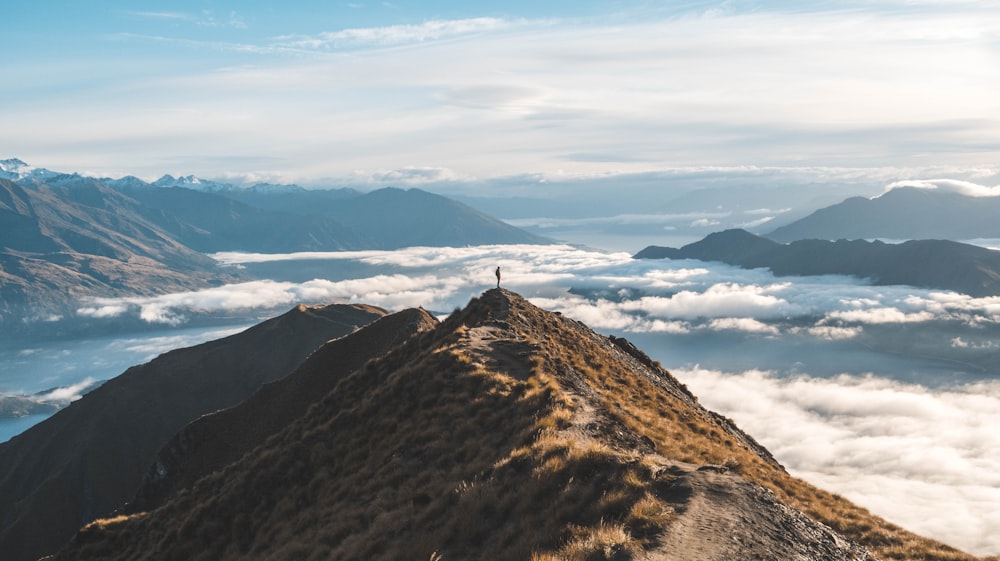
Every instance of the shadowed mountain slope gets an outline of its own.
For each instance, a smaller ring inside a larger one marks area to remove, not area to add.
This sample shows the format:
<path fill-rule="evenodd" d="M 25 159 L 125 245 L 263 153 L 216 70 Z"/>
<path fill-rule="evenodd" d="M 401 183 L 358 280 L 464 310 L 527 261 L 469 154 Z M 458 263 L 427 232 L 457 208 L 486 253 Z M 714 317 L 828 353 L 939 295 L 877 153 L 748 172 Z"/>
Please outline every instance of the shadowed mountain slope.
<path fill-rule="evenodd" d="M 192 178 L 165 178 L 152 185 L 136 178 L 100 179 L 33 168 L 18 160 L 0 161 L 0 327 L 11 335 L 50 336 L 52 323 L 62 320 L 55 329 L 85 332 L 97 323 L 93 317 L 77 314 L 87 297 L 141 296 L 197 289 L 247 278 L 247 273 L 222 267 L 201 252 L 237 251 L 275 253 L 399 248 L 413 246 L 456 246 L 551 242 L 486 215 L 456 201 L 416 189 L 383 189 L 364 194 L 348 189 L 312 191 L 293 186 L 260 185 L 246 189 L 218 184 L 215 191 L 191 189 L 212 184 Z"/>
<path fill-rule="evenodd" d="M 240 403 L 264 384 L 287 375 L 323 342 L 352 332 L 386 314 L 382 309 L 361 305 L 333 305 L 319 308 L 300 307 L 233 336 L 164 354 L 148 363 L 130 369 L 24 433 L 0 445 L 0 547 L 4 561 L 30 561 L 60 548 L 82 524 L 108 514 L 132 498 L 157 452 L 171 436 L 198 416 Z"/>
<path fill-rule="evenodd" d="M 329 392 L 342 377 L 359 368 L 367 361 L 381 356 L 416 333 L 432 329 L 438 321 L 423 309 L 409 309 L 383 317 L 353 333 L 328 342 L 313 353 L 309 361 L 286 377 L 266 385 L 241 404 L 202 417 L 191 423 L 174 436 L 160 452 L 144 480 L 130 510 L 148 510 L 160 505 L 166 497 L 193 484 L 196 480 L 235 461 L 298 418 L 315 402 Z"/>
<path fill-rule="evenodd" d="M 418 189 L 383 188 L 357 197 L 342 200 L 325 208 L 325 214 L 379 242 L 381 249 L 393 249 L 411 246 L 458 246 L 492 244 L 539 244 L 552 243 L 549 239 L 529 233 L 471 208 L 463 203 Z"/>
<path fill-rule="evenodd" d="M 223 195 L 178 187 L 155 187 L 141 185 L 120 188 L 123 192 L 148 206 L 163 213 L 159 225 L 194 250 L 205 252 L 233 251 L 274 252 L 315 251 L 334 251 L 378 246 L 377 242 L 338 222 L 332 218 L 317 214 L 314 208 L 312 212 L 292 213 L 256 207 Z M 274 199 L 295 196 L 291 193 L 269 195 Z"/>
<path fill-rule="evenodd" d="M 293 423 L 232 464 L 205 477 L 153 510 L 96 521 L 82 529 L 56 560 L 398 559 L 581 560 L 615 559 L 710 560 L 753 559 L 870 560 L 860 541 L 884 559 L 973 559 L 961 553 L 898 529 L 852 504 L 789 476 L 770 454 L 728 420 L 703 408 L 683 385 L 626 340 L 598 335 L 579 322 L 539 309 L 512 292 L 494 288 L 432 330 L 415 335 L 385 355 L 340 378 L 331 391 Z M 301 368 L 336 372 L 339 367 L 317 352 Z"/>
<path fill-rule="evenodd" d="M 160 293 L 195 288 L 235 278 L 231 273 L 221 273 L 213 260 L 183 245 L 157 224 L 142 204 L 91 179 L 69 176 L 71 185 L 58 181 L 60 175 L 49 183 L 29 182 L 24 186 L 0 178 L 0 321 L 6 320 L 6 329 L 17 329 L 21 322 L 12 320 L 64 314 L 75 309 L 80 297 L 90 295 L 110 296 Z"/>
<path fill-rule="evenodd" d="M 848 241 L 800 240 L 786 245 L 757 236 L 743 230 L 728 230 L 711 234 L 702 240 L 679 248 L 650 246 L 635 254 L 635 258 L 657 259 L 661 258 L 718 261 L 746 268 L 768 268 L 777 276 L 841 274 L 867 278 L 877 285 L 903 285 L 951 290 L 979 297 L 1000 295 L 1000 252 L 962 243 L 942 240 L 914 240 L 897 244 L 859 240 Z"/>
<path fill-rule="evenodd" d="M 1000 238 L 1000 222 L 996 218 L 1000 213 L 1000 197 L 973 197 L 942 190 L 906 187 L 894 189 L 876 198 L 853 197 L 831 206 L 820 209 L 802 219 L 774 230 L 766 236 L 777 241 L 788 242 L 801 239 L 866 239 L 881 238 L 902 240 L 907 239 L 946 239 L 955 240 L 983 238 Z"/>

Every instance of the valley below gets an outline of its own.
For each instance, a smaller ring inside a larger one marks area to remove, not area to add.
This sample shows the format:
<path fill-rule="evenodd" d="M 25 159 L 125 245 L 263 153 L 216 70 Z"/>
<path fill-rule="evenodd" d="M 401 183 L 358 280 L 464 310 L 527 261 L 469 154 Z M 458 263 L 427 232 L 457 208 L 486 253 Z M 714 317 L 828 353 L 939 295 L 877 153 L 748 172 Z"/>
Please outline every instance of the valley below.
<path fill-rule="evenodd" d="M 1000 469 L 994 425 L 1000 421 L 1000 324 L 995 297 L 978 298 L 904 286 L 876 286 L 845 276 L 775 277 L 766 271 L 692 260 L 636 260 L 623 253 L 605 253 L 558 245 L 499 245 L 483 246 L 273 254 L 224 253 L 212 255 L 222 265 L 258 279 L 183 293 L 86 301 L 111 331 L 115 323 L 143 325 L 145 331 L 84 340 L 57 340 L 1 350 L 7 367 L 0 392 L 23 395 L 111 379 L 131 364 L 147 361 L 161 352 L 230 334 L 300 303 L 361 302 L 393 310 L 420 306 L 442 319 L 491 286 L 496 265 L 503 270 L 502 285 L 522 294 L 536 304 L 582 322 L 605 334 L 627 337 L 687 384 L 706 406 L 732 418 L 767 447 L 789 471 L 842 495 L 907 528 L 976 554 L 994 554 L 1000 547 L 992 528 L 998 527 L 996 474 Z M 46 417 L 45 413 L 0 421 L 8 437 Z"/>

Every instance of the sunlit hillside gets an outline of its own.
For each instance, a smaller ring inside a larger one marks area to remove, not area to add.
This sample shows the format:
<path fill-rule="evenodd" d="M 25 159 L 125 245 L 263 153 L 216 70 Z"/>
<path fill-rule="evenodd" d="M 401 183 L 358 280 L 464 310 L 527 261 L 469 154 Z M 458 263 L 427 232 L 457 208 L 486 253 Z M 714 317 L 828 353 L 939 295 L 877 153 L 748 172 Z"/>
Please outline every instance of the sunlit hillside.
<path fill-rule="evenodd" d="M 201 479 L 154 510 L 98 521 L 86 527 L 56 559 L 527 559 L 542 560 L 641 559 L 975 559 L 970 556 L 895 527 L 847 501 L 789 476 L 770 454 L 728 420 L 701 407 L 686 388 L 626 340 L 597 335 L 583 324 L 535 307 L 514 293 L 494 288 L 432 330 L 414 336 L 393 351 L 342 378 L 325 397 L 284 430 L 236 462 Z M 315 356 L 302 367 L 320 368 Z"/>

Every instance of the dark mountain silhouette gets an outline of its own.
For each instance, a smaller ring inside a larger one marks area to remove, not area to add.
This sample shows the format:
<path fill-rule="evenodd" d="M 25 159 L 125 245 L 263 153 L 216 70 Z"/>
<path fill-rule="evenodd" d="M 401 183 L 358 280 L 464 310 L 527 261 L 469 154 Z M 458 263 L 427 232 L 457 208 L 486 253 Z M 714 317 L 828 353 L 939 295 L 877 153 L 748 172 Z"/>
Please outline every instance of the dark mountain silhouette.
<path fill-rule="evenodd" d="M 410 309 L 383 317 L 353 333 L 327 343 L 313 353 L 310 361 L 286 377 L 266 385 L 245 401 L 237 405 L 202 417 L 188 425 L 172 438 L 160 452 L 146 476 L 131 510 L 150 510 L 180 489 L 187 488 L 200 478 L 233 462 L 302 415 L 309 407 L 331 390 L 342 377 L 359 368 L 367 361 L 382 355 L 414 334 L 434 327 L 438 322 L 423 309 Z"/>
<path fill-rule="evenodd" d="M 237 278 L 230 272 L 222 272 L 211 259 L 183 245 L 150 218 L 148 209 L 138 202 L 91 179 L 59 176 L 46 183 L 31 180 L 22 185 L 0 178 L 0 321 L 9 332 L 18 329 L 18 318 L 66 314 L 76 308 L 80 296 L 140 295 L 189 289 Z"/>
<path fill-rule="evenodd" d="M 786 245 L 757 236 L 743 230 L 729 230 L 712 234 L 700 241 L 678 248 L 650 246 L 637 253 L 634 258 L 658 259 L 662 258 L 718 261 L 746 268 L 768 268 L 777 276 L 840 274 L 867 278 L 877 285 L 904 285 L 951 290 L 978 297 L 1000 295 L 1000 252 L 957 242 L 938 240 L 913 240 L 898 244 L 859 240 L 850 241 L 800 240 Z"/>
<path fill-rule="evenodd" d="M 145 472 L 167 440 L 188 423 L 202 415 L 237 404 L 265 384 L 285 376 L 325 341 L 344 335 L 385 315 L 382 309 L 361 305 L 333 305 L 319 308 L 300 307 L 233 336 L 165 354 L 144 365 L 135 366 L 29 430 L 0 445 L 0 547 L 4 561 L 32 561 L 59 548 L 83 523 L 107 515 L 133 497 Z"/>
<path fill-rule="evenodd" d="M 1000 197 L 972 197 L 948 191 L 905 187 L 894 189 L 876 198 L 853 197 L 835 205 L 820 209 L 806 217 L 766 234 L 768 238 L 783 242 L 805 239 L 870 239 L 879 238 L 903 240 L 910 239 L 942 239 L 957 240 L 983 238 L 1000 238 Z"/>
<path fill-rule="evenodd" d="M 790 476 L 764 449 L 729 420 L 704 409 L 683 385 L 626 340 L 598 335 L 579 322 L 540 309 L 507 290 L 493 288 L 431 330 L 415 334 L 380 358 L 345 374 L 335 354 L 315 353 L 299 371 L 326 372 L 337 380 L 330 391 L 285 428 L 231 464 L 204 476 L 154 509 L 96 521 L 81 530 L 55 560 L 182 559 L 224 561 L 234 559 L 446 559 L 535 560 L 644 559 L 697 560 L 764 559 L 873 560 L 865 546 L 882 559 L 973 559 L 962 553 L 906 532 L 846 501 Z"/>

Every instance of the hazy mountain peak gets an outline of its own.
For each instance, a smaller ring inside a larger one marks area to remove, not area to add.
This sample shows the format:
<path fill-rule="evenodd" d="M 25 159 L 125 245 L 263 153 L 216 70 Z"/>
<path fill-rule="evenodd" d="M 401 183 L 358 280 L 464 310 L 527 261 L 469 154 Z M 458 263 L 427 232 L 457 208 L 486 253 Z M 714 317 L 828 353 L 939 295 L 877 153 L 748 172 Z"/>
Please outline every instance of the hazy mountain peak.
<path fill-rule="evenodd" d="M 16 181 L 32 178 L 43 178 L 55 176 L 59 174 L 43 168 L 39 168 L 31 165 L 18 158 L 11 158 L 0 160 L 0 178 Z"/>
<path fill-rule="evenodd" d="M 11 173 L 15 173 L 26 169 L 28 170 L 33 169 L 25 162 L 17 158 L 10 158 L 8 159 L 0 160 L 0 171 L 3 171 Z"/>
<path fill-rule="evenodd" d="M 799 220 L 778 228 L 766 235 L 772 239 L 784 242 L 805 239 L 865 239 L 882 238 L 899 240 L 936 239 L 967 240 L 981 238 L 1000 238 L 1000 221 L 995 220 L 1000 211 L 1000 196 L 995 196 L 999 191 L 982 186 L 958 185 L 950 182 L 935 186 L 923 186 L 902 184 L 874 198 L 852 197 L 834 205 L 822 208 Z"/>
<path fill-rule="evenodd" d="M 904 285 L 951 290 L 979 297 L 1000 295 L 1000 252 L 962 243 L 939 240 L 913 240 L 898 244 L 889 244 L 882 241 L 844 240 L 833 241 L 813 239 L 799 240 L 784 245 L 739 229 L 711 234 L 702 240 L 679 248 L 648 246 L 633 256 L 642 259 L 696 259 L 706 261 L 717 261 L 746 268 L 768 267 L 776 276 L 842 274 L 867 279 L 875 285 Z"/>
<path fill-rule="evenodd" d="M 904 180 L 890 184 L 883 193 L 872 198 L 879 198 L 895 191 L 903 190 L 914 191 L 936 191 L 944 193 L 950 193 L 966 197 L 980 198 L 987 197 L 1000 197 L 1000 186 L 988 186 L 969 181 L 943 178 L 941 179 L 917 180 Z"/>
<path fill-rule="evenodd" d="M 166 174 L 153 182 L 153 185 L 159 187 L 185 187 L 197 189 L 205 183 L 203 180 L 193 175 L 175 177 L 169 174 Z"/>

